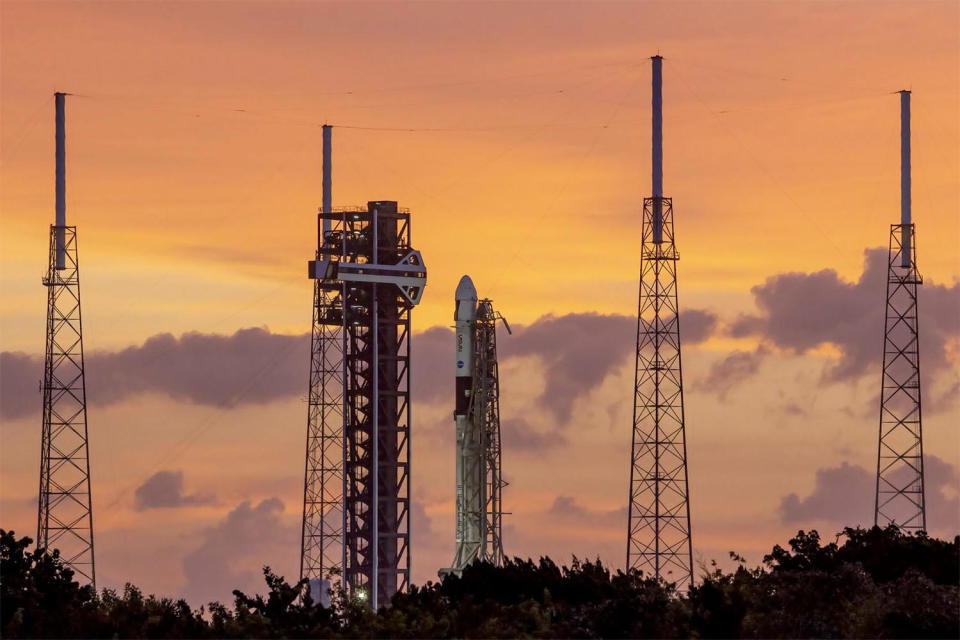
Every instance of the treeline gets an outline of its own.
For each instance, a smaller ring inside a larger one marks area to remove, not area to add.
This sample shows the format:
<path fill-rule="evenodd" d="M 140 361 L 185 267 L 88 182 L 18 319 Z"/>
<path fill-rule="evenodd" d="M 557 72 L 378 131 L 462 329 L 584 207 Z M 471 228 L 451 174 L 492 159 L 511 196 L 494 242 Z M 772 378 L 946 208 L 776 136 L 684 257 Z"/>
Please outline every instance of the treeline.
<path fill-rule="evenodd" d="M 30 549 L 32 541 L 2 530 L 2 556 L 0 564 L 0 635 L 5 638 L 35 637 L 146 638 L 345 638 L 554 637 L 587 638 L 758 637 L 763 638 L 960 637 L 960 573 L 959 537 L 950 542 L 876 527 L 869 530 L 846 528 L 836 541 L 824 545 L 816 531 L 798 533 L 787 549 L 776 546 L 759 567 L 751 567 L 732 553 L 739 567 L 727 573 L 714 565 L 685 593 L 633 571 L 612 573 L 598 561 L 559 566 L 549 559 L 511 561 L 501 568 L 477 562 L 461 575 L 395 595 L 392 606 L 375 614 L 361 601 L 336 592 L 327 608 L 312 603 L 306 583 L 290 584 L 265 568 L 266 596 L 251 596 L 235 590 L 232 608 L 216 603 L 194 610 L 184 601 L 145 595 L 129 583 L 121 594 L 105 588 L 99 595 L 73 581 L 73 575 L 54 554 Z"/>

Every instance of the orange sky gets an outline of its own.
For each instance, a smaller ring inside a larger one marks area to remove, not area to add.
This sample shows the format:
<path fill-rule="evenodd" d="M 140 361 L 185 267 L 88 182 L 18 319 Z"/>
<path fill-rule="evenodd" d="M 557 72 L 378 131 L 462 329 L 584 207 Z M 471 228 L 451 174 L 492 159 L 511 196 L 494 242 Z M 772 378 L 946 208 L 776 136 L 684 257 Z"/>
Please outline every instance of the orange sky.
<path fill-rule="evenodd" d="M 87 351 L 126 347 L 159 332 L 201 331 L 226 334 L 251 325 L 291 334 L 308 331 L 310 291 L 303 269 L 315 238 L 321 122 L 334 123 L 334 205 L 393 198 L 412 210 L 414 241 L 429 267 L 428 288 L 413 321 L 417 329 L 450 324 L 452 291 L 463 272 L 515 323 L 530 323 L 546 313 L 635 313 L 642 197 L 649 194 L 649 61 L 658 50 L 665 58 L 665 190 L 675 201 L 682 306 L 713 309 L 726 320 L 753 309 L 750 289 L 776 273 L 833 268 L 850 281 L 861 274 L 864 248 L 884 245 L 899 208 L 898 88 L 913 89 L 913 199 L 921 270 L 929 281 L 950 284 L 960 277 L 960 10 L 955 2 L 420 3 L 249 2 L 25 3 L 0 3 L 0 333 L 3 351 L 41 351 L 45 293 L 40 284 L 53 208 L 53 90 L 75 93 L 67 100 L 68 222 L 79 226 Z M 807 356 L 778 356 L 765 375 L 723 401 L 688 393 L 688 422 L 702 437 L 691 450 L 693 507 L 706 522 L 694 544 L 706 553 L 763 548 L 786 531 L 770 511 L 787 491 L 809 492 L 816 468 L 849 459 L 869 468 L 874 418 L 859 418 L 858 437 L 825 428 L 849 402 L 870 403 L 871 383 L 825 389 L 808 419 L 774 416 L 756 407 L 815 375 L 830 358 L 829 348 Z M 301 447 L 304 407 L 298 402 L 224 411 L 149 396 L 98 411 L 91 433 L 135 431 L 156 439 L 149 451 L 136 450 L 137 439 L 95 444 L 99 521 L 107 541 L 163 515 L 126 511 L 122 487 L 135 486 L 151 468 L 183 468 L 188 482 L 218 493 L 218 507 L 180 512 L 168 557 L 182 557 L 196 529 L 216 520 L 242 500 L 282 495 L 288 524 L 297 520 L 297 478 L 279 460 L 227 474 L 221 456 L 252 456 L 263 425 L 295 451 Z M 536 516 L 559 490 L 607 511 L 622 507 L 626 469 L 602 459 L 628 444 L 629 407 L 620 406 L 632 372 L 626 369 L 596 392 L 603 418 L 582 409 L 583 424 L 603 424 L 602 433 L 582 430 L 581 453 L 568 449 L 527 465 L 511 486 L 517 540 L 534 535 Z M 28 533 L 33 486 L 39 422 L 4 423 L 3 518 Z M 439 448 L 421 463 L 420 498 L 436 518 L 438 558 L 447 554 L 449 457 Z M 960 463 L 955 412 L 929 418 L 927 450 L 954 464 Z M 620 526 L 558 537 L 552 552 L 571 552 L 576 539 L 622 562 Z M 716 338 L 684 355 L 691 376 L 732 348 L 752 348 L 757 341 Z M 133 577 L 147 588 L 176 592 L 182 577 L 145 564 Z M 582 478 L 546 482 L 551 467 L 597 452 Z M 522 411 L 523 383 L 504 392 L 504 410 Z M 183 454 L 178 438 L 205 423 L 215 424 Z M 120 572 L 132 541 L 103 560 Z M 424 407 L 417 415 L 442 422 L 447 407 Z M 750 496 L 747 502 L 729 506 L 730 491 Z M 221 438 L 228 425 L 250 440 Z M 722 461 L 706 453 L 727 443 Z M 753 464 L 752 475 L 724 472 Z M 785 438 L 797 456 L 784 460 Z"/>

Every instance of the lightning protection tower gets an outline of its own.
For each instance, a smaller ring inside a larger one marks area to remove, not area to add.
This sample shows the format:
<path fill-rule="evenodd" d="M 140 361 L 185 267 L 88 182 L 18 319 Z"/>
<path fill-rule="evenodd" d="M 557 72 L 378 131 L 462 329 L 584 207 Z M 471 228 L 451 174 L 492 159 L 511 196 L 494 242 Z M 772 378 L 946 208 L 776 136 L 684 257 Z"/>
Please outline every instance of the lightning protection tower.
<path fill-rule="evenodd" d="M 926 530 L 921 407 L 917 292 L 923 280 L 917 269 L 915 231 L 911 216 L 910 91 L 900 91 L 901 103 L 901 222 L 890 226 L 885 312 L 885 319 L 875 509 L 875 524 L 882 526 L 892 523 L 911 531 Z"/>
<path fill-rule="evenodd" d="M 627 568 L 641 570 L 648 575 L 684 586 L 692 583 L 692 550 L 688 491 L 676 265 L 678 260 L 674 239 L 672 200 L 662 194 L 662 58 L 655 55 L 652 59 L 653 84 L 652 135 L 652 169 L 653 197 L 644 198 L 637 339 L 627 551 Z"/>
<path fill-rule="evenodd" d="M 55 93 L 56 162 L 55 224 L 50 227 L 48 272 L 42 281 L 48 292 L 44 378 L 42 384 L 43 406 L 37 542 L 39 548 L 58 550 L 65 564 L 73 570 L 78 581 L 86 582 L 95 588 L 93 517 L 91 494 L 78 253 L 76 226 L 66 226 L 65 207 L 65 93 Z"/>
<path fill-rule="evenodd" d="M 301 560 L 301 577 L 315 581 L 338 573 L 347 592 L 376 608 L 388 605 L 393 594 L 410 586 L 410 393 L 410 312 L 421 299 L 427 274 L 420 253 L 411 247 L 410 213 L 391 201 L 371 201 L 364 207 L 333 209 L 331 205 L 330 127 L 324 128 L 324 203 L 318 217 L 319 238 L 316 259 L 309 262 L 309 277 L 315 280 Z"/>
<path fill-rule="evenodd" d="M 451 573 L 459 574 L 468 565 L 476 560 L 486 561 L 498 566 L 503 564 L 502 525 L 502 489 L 506 484 L 502 479 L 499 407 L 499 383 L 496 341 L 496 321 L 500 319 L 509 333 L 510 329 L 504 317 L 495 310 L 490 299 L 477 300 L 476 290 L 469 276 L 463 276 L 457 288 L 455 297 L 456 359 L 454 423 L 456 428 L 456 474 L 455 557 L 451 568 L 439 571 L 441 576 Z"/>

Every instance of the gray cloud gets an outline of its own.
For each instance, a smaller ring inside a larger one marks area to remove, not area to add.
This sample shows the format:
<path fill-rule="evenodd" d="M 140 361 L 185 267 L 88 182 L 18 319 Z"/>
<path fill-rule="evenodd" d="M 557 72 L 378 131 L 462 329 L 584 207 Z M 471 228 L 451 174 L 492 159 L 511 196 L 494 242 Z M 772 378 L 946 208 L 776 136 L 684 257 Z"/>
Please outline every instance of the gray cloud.
<path fill-rule="evenodd" d="M 434 530 L 431 519 L 427 513 L 424 503 L 418 500 L 413 500 L 411 504 L 411 527 L 417 536 L 428 539 L 434 536 L 436 532 Z"/>
<path fill-rule="evenodd" d="M 177 399 L 229 408 L 244 403 L 265 403 L 296 392 L 305 393 L 309 358 L 309 337 L 274 334 L 263 328 L 241 329 L 230 336 L 194 333 L 184 334 L 178 339 L 169 334 L 160 334 L 150 338 L 138 347 L 131 347 L 115 353 L 94 353 L 87 367 L 88 385 L 105 397 L 114 397 L 139 391 L 159 390 Z"/>
<path fill-rule="evenodd" d="M 215 499 L 212 495 L 203 495 L 197 494 L 185 495 L 183 491 L 184 480 L 182 471 L 163 470 L 154 474 L 135 490 L 134 505 L 136 510 L 144 510 L 154 508 L 173 508 L 209 504 L 213 503 Z"/>
<path fill-rule="evenodd" d="M 569 420 L 574 402 L 601 385 L 605 379 L 634 354 L 636 320 L 627 316 L 592 314 L 570 314 L 562 316 L 545 315 L 529 326 L 514 327 L 514 335 L 498 341 L 499 357 L 537 356 L 544 367 L 545 387 L 538 403 L 564 423 Z"/>
<path fill-rule="evenodd" d="M 841 279 L 835 270 L 827 269 L 812 273 L 789 273 L 773 276 L 751 289 L 760 313 L 741 317 L 730 325 L 730 334 L 736 337 L 758 335 L 781 348 L 803 354 L 824 344 L 834 344 L 842 352 L 839 361 L 824 372 L 823 383 L 857 379 L 867 373 L 879 375 L 883 329 L 883 304 L 888 252 L 884 249 L 867 249 L 863 273 L 857 282 L 848 282 Z M 930 379 L 952 370 L 946 356 L 949 340 L 960 336 L 960 282 L 947 287 L 927 281 L 919 288 L 920 332 L 924 379 Z"/>
<path fill-rule="evenodd" d="M 587 523 L 599 526 L 609 526 L 622 525 L 626 528 L 628 513 L 627 507 L 608 510 L 600 510 L 582 506 L 573 497 L 561 495 L 556 497 L 550 508 L 546 512 L 547 516 L 562 522 L 576 522 L 582 524 Z"/>
<path fill-rule="evenodd" d="M 712 364 L 708 373 L 703 379 L 695 383 L 695 387 L 715 394 L 722 400 L 726 399 L 728 393 L 742 382 L 756 373 L 769 351 L 761 345 L 755 351 L 735 351 L 718 361 Z"/>
<path fill-rule="evenodd" d="M 411 345 L 411 351 L 414 362 L 411 384 L 413 396 L 420 401 L 431 402 L 446 399 L 452 402 L 454 394 L 453 374 L 455 370 L 454 353 L 454 332 L 449 328 L 438 326 L 414 335 Z"/>
<path fill-rule="evenodd" d="M 536 356 L 544 367 L 545 388 L 537 403 L 562 423 L 568 422 L 575 401 L 587 395 L 634 355 L 636 336 L 636 317 L 611 314 L 584 313 L 559 316 L 545 315 L 529 325 L 514 325 L 512 336 L 498 329 L 498 354 L 501 362 L 514 357 Z M 453 331 L 443 327 L 435 327 L 414 336 L 412 350 L 416 359 L 412 382 L 415 398 L 432 403 L 452 396 L 453 361 L 451 356 L 454 339 Z M 717 325 L 717 315 L 705 310 L 691 309 L 681 313 L 683 344 L 697 344 L 711 336 Z M 519 423 L 514 423 L 515 429 L 504 431 L 504 439 L 512 438 L 518 446 L 534 446 L 537 440 L 553 439 L 556 434 L 541 434 Z"/>
<path fill-rule="evenodd" d="M 717 327 L 718 321 L 717 315 L 710 311 L 701 309 L 686 309 L 681 311 L 680 319 L 681 339 L 681 343 L 685 345 L 699 344 L 713 335 Z"/>
<path fill-rule="evenodd" d="M 233 589 L 238 588 L 247 592 L 263 592 L 264 585 L 260 568 L 279 553 L 289 555 L 299 535 L 299 528 L 287 524 L 282 520 L 284 505 L 280 499 L 272 497 L 252 506 L 249 501 L 242 502 L 214 526 L 201 531 L 201 545 L 183 558 L 182 566 L 186 582 L 183 593 L 193 601 L 204 602 L 214 598 L 221 599 L 230 598 Z M 293 580 L 297 576 L 286 576 Z"/>
<path fill-rule="evenodd" d="M 796 402 L 789 402 L 781 406 L 781 410 L 782 410 L 784 414 L 792 416 L 804 416 L 808 415 L 808 411 L 806 409 Z"/>
<path fill-rule="evenodd" d="M 501 362 L 512 357 L 535 356 L 542 362 L 545 372 L 545 388 L 539 400 L 540 405 L 564 422 L 569 418 L 574 401 L 594 389 L 632 353 L 636 320 L 625 316 L 593 314 L 569 314 L 562 316 L 543 316 L 530 325 L 514 325 L 512 336 L 498 330 L 498 356 Z M 413 375 L 413 387 L 417 398 L 429 402 L 452 398 L 454 365 L 452 358 L 454 334 L 451 329 L 435 327 L 415 336 L 413 350 L 417 361 Z"/>
<path fill-rule="evenodd" d="M 103 406 L 120 402 L 139 392 L 163 393 L 177 400 L 222 407 L 264 403 L 305 394 L 309 363 L 309 335 L 278 335 L 264 328 L 248 328 L 229 335 L 187 333 L 178 338 L 170 334 L 153 335 L 142 344 L 114 352 L 95 352 L 87 354 L 85 366 L 88 400 L 93 405 Z M 627 316 L 592 314 L 571 314 L 563 316 L 544 316 L 528 326 L 517 326 L 512 337 L 501 331 L 499 343 L 501 358 L 534 355 L 541 359 L 546 369 L 546 388 L 540 402 L 559 418 L 568 419 L 573 402 L 591 391 L 633 353 L 635 319 Z M 416 360 L 411 383 L 417 401 L 434 402 L 452 397 L 452 361 L 453 331 L 444 327 L 434 327 L 413 336 L 411 348 Z M 43 357 L 4 351 L 0 355 L 0 418 L 11 419 L 36 414 L 38 420 L 42 401 L 37 387 L 43 371 Z M 716 317 L 707 311 L 691 310 L 684 313 L 686 343 L 697 343 L 709 335 L 716 323 Z"/>
<path fill-rule="evenodd" d="M 838 467 L 825 468 L 817 470 L 814 491 L 802 499 L 795 492 L 783 497 L 779 507 L 781 521 L 786 524 L 807 523 L 814 521 L 826 521 L 838 527 L 850 525 L 872 525 L 876 476 L 874 471 L 844 462 Z M 960 531 L 960 499 L 954 493 L 958 480 L 957 469 L 945 461 L 928 453 L 924 458 L 925 495 L 928 528 L 933 532 L 942 532 L 951 536 Z"/>
<path fill-rule="evenodd" d="M 875 490 L 875 474 L 861 467 L 844 462 L 838 467 L 818 469 L 816 473 L 815 487 L 812 493 L 802 499 L 794 492 L 781 499 L 780 510 L 781 520 L 786 524 L 801 523 L 813 520 L 826 520 L 846 525 L 863 525 L 873 521 L 873 503 L 872 496 Z"/>
<path fill-rule="evenodd" d="M 43 359 L 18 352 L 0 352 L 0 417 L 7 418 L 15 418 L 34 413 L 39 417 L 42 406 L 42 397 L 40 393 L 40 382 L 43 376 Z"/>
<path fill-rule="evenodd" d="M 88 402 L 101 406 L 117 403 L 137 393 L 146 392 L 164 393 L 175 399 L 213 406 L 231 407 L 249 403 L 267 403 L 279 398 L 305 393 L 309 361 L 309 335 L 280 335 L 261 328 L 241 329 L 229 336 L 191 332 L 177 338 L 170 334 L 158 334 L 147 339 L 142 345 L 129 347 L 118 352 L 92 352 L 84 358 Z M 0 417 L 16 418 L 36 412 L 39 420 L 41 397 L 37 390 L 37 380 L 42 377 L 43 357 L 4 352 L 0 356 Z"/>
<path fill-rule="evenodd" d="M 512 452 L 543 452 L 553 448 L 567 444 L 567 438 L 563 433 L 556 429 L 546 432 L 539 431 L 530 426 L 523 418 L 515 417 L 502 420 L 501 425 L 501 437 L 503 445 Z"/>

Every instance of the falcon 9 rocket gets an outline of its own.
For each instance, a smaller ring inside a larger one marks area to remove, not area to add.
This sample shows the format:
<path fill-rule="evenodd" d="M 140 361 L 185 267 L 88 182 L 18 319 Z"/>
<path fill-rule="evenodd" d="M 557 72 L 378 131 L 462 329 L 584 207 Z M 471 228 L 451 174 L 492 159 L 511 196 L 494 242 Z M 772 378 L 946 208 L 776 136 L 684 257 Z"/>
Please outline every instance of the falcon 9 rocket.
<path fill-rule="evenodd" d="M 491 300 L 479 300 L 470 276 L 463 276 L 455 292 L 455 400 L 454 417 L 456 436 L 456 467 L 455 558 L 451 568 L 439 571 L 441 576 L 459 572 L 476 558 L 501 565 L 503 557 L 501 538 L 501 490 L 504 485 L 500 470 L 501 456 L 499 414 L 499 391 L 495 328 L 496 320 L 504 318 L 494 311 Z"/>
<path fill-rule="evenodd" d="M 478 516 L 482 516 L 482 505 L 476 503 L 480 497 L 478 483 L 482 480 L 476 472 L 481 467 L 477 463 L 480 452 L 478 435 L 470 423 L 468 416 L 473 389 L 474 368 L 473 364 L 477 294 L 475 287 L 470 277 L 465 275 L 459 282 L 455 295 L 455 330 L 456 344 L 455 403 L 454 416 L 456 435 L 456 517 L 455 526 L 456 552 L 453 568 L 460 569 L 477 556 L 480 543 L 480 525 Z"/>

